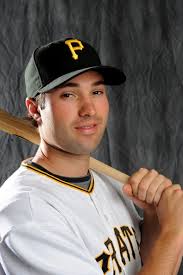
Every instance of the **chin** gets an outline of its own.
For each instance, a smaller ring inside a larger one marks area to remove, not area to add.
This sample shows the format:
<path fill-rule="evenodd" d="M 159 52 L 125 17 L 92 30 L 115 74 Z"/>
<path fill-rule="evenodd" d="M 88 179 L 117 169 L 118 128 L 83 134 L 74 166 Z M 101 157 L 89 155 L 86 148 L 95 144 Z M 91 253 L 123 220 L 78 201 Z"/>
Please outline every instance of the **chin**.
<path fill-rule="evenodd" d="M 52 147 L 54 147 L 60 150 L 61 151 L 75 155 L 89 155 L 94 152 L 100 143 L 101 139 L 101 138 L 97 137 L 99 138 L 91 139 L 87 139 L 89 140 L 83 139 L 77 140 L 77 142 L 76 143 L 73 139 L 71 142 L 71 140 L 66 144 L 65 145 L 61 144 L 58 140 L 57 143 Z"/>
<path fill-rule="evenodd" d="M 83 143 L 82 145 L 78 145 L 78 146 L 74 148 L 70 148 L 70 150 L 68 150 L 70 153 L 78 155 L 89 155 L 95 151 L 97 147 L 97 145 L 93 146 L 83 146 Z"/>

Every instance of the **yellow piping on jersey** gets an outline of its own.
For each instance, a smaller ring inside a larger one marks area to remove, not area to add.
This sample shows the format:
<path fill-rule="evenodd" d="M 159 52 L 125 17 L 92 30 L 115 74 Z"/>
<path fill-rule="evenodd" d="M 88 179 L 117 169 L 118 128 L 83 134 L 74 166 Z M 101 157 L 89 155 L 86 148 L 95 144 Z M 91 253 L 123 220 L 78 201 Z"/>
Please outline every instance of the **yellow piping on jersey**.
<path fill-rule="evenodd" d="M 35 167 L 30 164 L 28 164 L 24 162 L 23 161 L 21 165 L 29 169 L 34 171 L 36 173 L 40 174 L 49 178 L 50 178 L 58 183 L 66 185 L 72 188 L 77 189 L 84 192 L 89 193 L 91 193 L 93 191 L 94 185 L 94 179 L 91 173 L 91 180 L 90 185 L 87 191 L 86 189 L 85 189 L 72 183 L 68 182 L 65 181 L 58 178 L 57 177 L 50 174 L 37 168 L 38 167 Z"/>

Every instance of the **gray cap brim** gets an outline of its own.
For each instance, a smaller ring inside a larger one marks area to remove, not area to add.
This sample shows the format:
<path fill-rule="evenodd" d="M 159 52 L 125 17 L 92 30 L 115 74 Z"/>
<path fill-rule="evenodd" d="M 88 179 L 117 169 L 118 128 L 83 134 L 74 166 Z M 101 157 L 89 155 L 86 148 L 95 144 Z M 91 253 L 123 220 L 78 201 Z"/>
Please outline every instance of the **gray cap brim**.
<path fill-rule="evenodd" d="M 102 66 L 95 66 L 86 68 L 79 70 L 77 70 L 61 76 L 51 82 L 42 88 L 36 91 L 35 97 L 38 94 L 47 92 L 60 85 L 64 83 L 74 77 L 77 76 L 82 73 L 87 71 L 92 70 L 99 72 L 104 78 L 104 83 L 107 85 L 119 85 L 125 82 L 126 78 L 123 72 L 120 70 L 114 67 L 108 66 L 104 66 L 100 65 Z"/>

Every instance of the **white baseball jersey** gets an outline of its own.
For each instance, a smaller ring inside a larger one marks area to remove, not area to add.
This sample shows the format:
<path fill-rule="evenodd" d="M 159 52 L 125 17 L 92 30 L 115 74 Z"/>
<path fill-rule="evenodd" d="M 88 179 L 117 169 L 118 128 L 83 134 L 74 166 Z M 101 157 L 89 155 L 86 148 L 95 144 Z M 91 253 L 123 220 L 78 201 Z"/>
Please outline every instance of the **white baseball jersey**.
<path fill-rule="evenodd" d="M 64 181 L 50 173 L 34 167 L 30 164 L 24 164 L 6 181 L 0 189 L 0 274 L 15 275 L 98 275 L 106 274 L 107 275 L 121 274 L 128 275 L 135 275 L 141 266 L 141 262 L 139 254 L 140 233 L 139 228 L 140 219 L 132 202 L 122 194 L 121 184 L 107 176 L 91 171 L 92 179 L 87 188 L 78 184 Z"/>

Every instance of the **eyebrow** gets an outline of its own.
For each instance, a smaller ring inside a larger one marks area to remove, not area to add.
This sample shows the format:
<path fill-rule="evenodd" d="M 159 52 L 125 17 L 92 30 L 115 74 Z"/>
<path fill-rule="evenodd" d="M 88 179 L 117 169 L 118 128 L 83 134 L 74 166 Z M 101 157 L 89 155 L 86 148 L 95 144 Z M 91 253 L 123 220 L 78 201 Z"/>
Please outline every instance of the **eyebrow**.
<path fill-rule="evenodd" d="M 60 88 L 71 87 L 79 87 L 80 85 L 80 84 L 73 82 L 67 82 L 64 84 L 59 85 Z M 104 85 L 104 80 L 101 80 L 97 81 L 93 83 L 92 82 L 92 86 L 95 86 Z"/>

